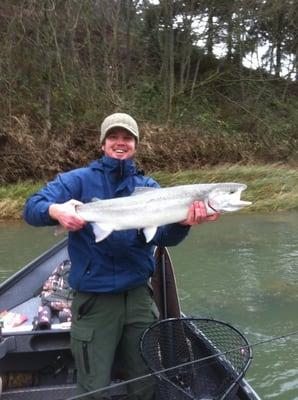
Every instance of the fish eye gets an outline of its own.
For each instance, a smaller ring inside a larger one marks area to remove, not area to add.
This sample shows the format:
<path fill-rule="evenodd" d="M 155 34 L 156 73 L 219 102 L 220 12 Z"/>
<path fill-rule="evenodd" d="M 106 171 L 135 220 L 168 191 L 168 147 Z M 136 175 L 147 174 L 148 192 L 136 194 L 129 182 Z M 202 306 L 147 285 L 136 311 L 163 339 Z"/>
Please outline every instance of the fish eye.
<path fill-rule="evenodd" d="M 233 194 L 237 191 L 234 190 L 230 190 L 229 194 Z"/>

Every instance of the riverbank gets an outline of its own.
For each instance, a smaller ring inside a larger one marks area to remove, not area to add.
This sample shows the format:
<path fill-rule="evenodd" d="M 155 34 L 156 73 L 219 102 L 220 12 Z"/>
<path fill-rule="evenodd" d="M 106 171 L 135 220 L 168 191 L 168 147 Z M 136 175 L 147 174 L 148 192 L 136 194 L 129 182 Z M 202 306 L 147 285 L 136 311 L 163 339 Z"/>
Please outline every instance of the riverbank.
<path fill-rule="evenodd" d="M 290 166 L 272 164 L 274 165 L 225 165 L 213 167 L 205 167 L 200 169 L 175 172 L 176 173 L 151 171 L 148 175 L 152 176 L 163 186 L 172 186 L 180 184 L 206 183 L 219 182 L 239 182 L 247 184 L 248 188 L 242 195 L 243 199 L 252 201 L 253 205 L 240 212 L 262 212 L 283 211 L 298 210 L 298 169 Z M 23 205 L 27 197 L 34 193 L 43 186 L 43 182 L 35 182 L 26 181 L 15 184 L 0 186 L 0 220 L 16 220 L 21 219 Z"/>

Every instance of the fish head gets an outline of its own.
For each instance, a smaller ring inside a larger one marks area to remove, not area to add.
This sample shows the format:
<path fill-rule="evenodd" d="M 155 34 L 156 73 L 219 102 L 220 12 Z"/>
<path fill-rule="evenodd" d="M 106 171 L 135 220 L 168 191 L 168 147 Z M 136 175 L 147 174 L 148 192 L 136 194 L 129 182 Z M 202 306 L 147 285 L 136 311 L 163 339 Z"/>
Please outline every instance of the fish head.
<path fill-rule="evenodd" d="M 208 211 L 218 212 L 222 213 L 227 212 L 231 212 L 239 210 L 246 206 L 253 204 L 248 201 L 241 200 L 241 192 L 247 188 L 246 184 L 230 183 L 223 183 L 215 186 L 209 193 L 207 201 L 207 207 Z"/>

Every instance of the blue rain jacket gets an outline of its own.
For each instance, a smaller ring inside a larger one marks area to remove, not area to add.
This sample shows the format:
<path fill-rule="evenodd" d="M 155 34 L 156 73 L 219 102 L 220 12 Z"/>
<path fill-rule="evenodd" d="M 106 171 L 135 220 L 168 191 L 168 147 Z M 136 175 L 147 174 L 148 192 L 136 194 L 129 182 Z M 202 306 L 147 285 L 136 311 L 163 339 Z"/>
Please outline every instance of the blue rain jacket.
<path fill-rule="evenodd" d="M 99 243 L 95 243 L 95 238 L 91 224 L 87 224 L 83 229 L 75 232 L 69 232 L 68 249 L 72 267 L 69 278 L 70 285 L 75 291 L 90 292 L 121 292 L 145 284 L 154 271 L 154 264 L 153 251 L 155 245 L 168 246 L 175 245 L 182 241 L 189 231 L 189 227 L 178 224 L 171 224 L 159 227 L 152 241 L 147 244 L 143 232 L 136 229 L 112 232 L 108 237 Z M 57 178 L 27 200 L 24 209 L 24 218 L 26 222 L 34 226 L 56 225 L 58 221 L 52 220 L 48 213 L 49 205 L 56 203 L 63 203 L 71 199 L 75 199 L 85 203 L 95 198 L 101 199 L 128 196 L 134 191 L 135 187 L 160 187 L 152 178 L 143 176 L 137 169 L 132 160 L 119 160 L 104 156 L 98 161 L 93 162 L 88 166 L 57 175 Z"/>

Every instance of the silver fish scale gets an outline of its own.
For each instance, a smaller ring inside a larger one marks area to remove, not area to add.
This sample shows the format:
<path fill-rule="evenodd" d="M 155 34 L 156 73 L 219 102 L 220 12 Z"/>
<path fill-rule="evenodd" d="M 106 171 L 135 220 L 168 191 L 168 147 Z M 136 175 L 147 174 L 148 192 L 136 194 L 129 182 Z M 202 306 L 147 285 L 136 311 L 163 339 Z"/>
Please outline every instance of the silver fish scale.
<path fill-rule="evenodd" d="M 165 188 L 152 188 L 137 190 L 132 196 L 97 201 L 81 205 L 76 207 L 76 211 L 88 222 L 96 223 L 103 230 L 107 231 L 128 229 L 152 228 L 184 220 L 187 216 L 189 206 L 196 200 L 204 200 L 207 206 L 211 200 L 219 207 L 215 210 L 226 211 L 235 211 L 250 203 L 239 200 L 241 191 L 245 189 L 246 185 L 234 183 L 214 183 L 210 184 L 203 184 L 183 185 Z M 212 207 L 209 213 L 214 213 Z"/>

